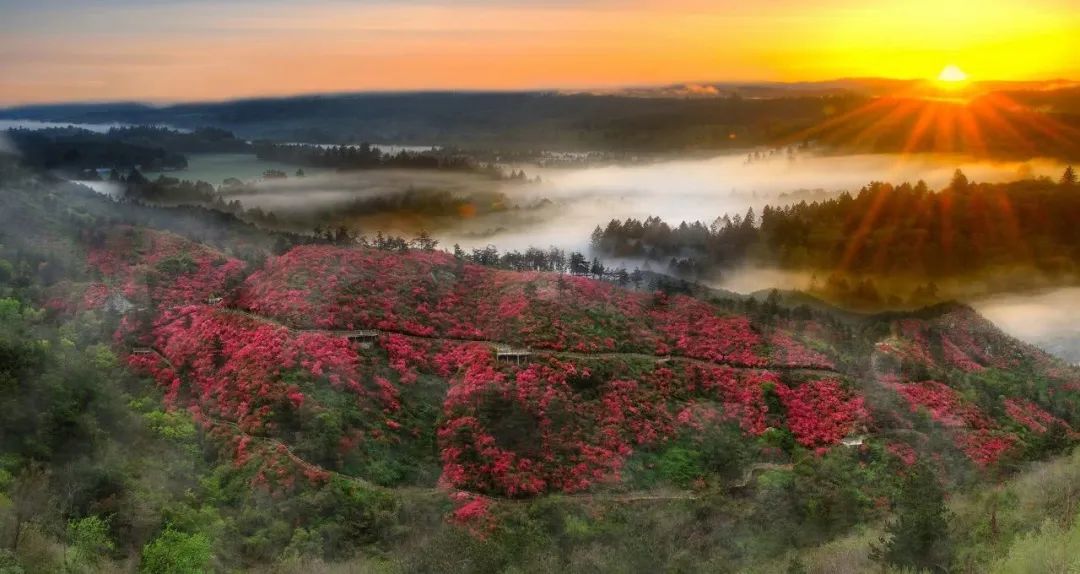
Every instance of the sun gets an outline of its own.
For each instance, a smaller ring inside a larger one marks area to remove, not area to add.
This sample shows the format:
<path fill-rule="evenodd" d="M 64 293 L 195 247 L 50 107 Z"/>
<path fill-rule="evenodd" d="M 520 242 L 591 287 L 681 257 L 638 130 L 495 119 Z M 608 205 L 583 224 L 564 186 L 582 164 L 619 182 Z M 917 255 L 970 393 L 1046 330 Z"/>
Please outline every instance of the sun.
<path fill-rule="evenodd" d="M 967 81 L 968 77 L 965 72 L 955 65 L 950 64 L 944 67 L 937 77 L 937 80 L 945 84 L 958 85 Z"/>

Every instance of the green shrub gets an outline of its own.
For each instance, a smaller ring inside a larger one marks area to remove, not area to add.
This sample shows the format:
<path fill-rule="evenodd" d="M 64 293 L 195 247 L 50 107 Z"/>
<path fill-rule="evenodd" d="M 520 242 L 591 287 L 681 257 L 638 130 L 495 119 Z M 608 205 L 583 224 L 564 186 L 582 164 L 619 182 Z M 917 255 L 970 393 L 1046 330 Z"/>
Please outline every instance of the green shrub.
<path fill-rule="evenodd" d="M 203 533 L 187 534 L 167 527 L 159 536 L 144 547 L 139 571 L 150 574 L 199 574 L 205 571 L 211 556 L 211 545 L 209 539 Z"/>

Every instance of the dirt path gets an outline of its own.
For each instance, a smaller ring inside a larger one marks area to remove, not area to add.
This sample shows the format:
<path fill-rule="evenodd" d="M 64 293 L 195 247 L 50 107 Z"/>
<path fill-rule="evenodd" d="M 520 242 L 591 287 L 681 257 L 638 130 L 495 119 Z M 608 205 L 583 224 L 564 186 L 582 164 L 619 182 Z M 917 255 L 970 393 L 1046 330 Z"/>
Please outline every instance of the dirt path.
<path fill-rule="evenodd" d="M 529 354 L 534 355 L 550 356 L 581 360 L 602 360 L 606 359 L 639 360 L 661 363 L 677 362 L 708 367 L 724 367 L 743 370 L 762 371 L 778 371 L 827 377 L 844 376 L 838 371 L 832 369 L 785 365 L 752 365 L 743 363 L 714 361 L 677 355 L 660 355 L 638 352 L 596 352 L 562 351 L 546 349 L 528 349 Z M 333 336 L 346 337 L 357 332 L 357 330 L 310 329 L 299 329 L 273 318 L 232 307 L 225 307 L 221 311 L 237 314 L 260 322 L 272 324 L 296 333 L 319 333 Z M 398 335 L 409 339 L 468 344 L 482 344 L 494 347 L 504 347 L 515 348 L 513 344 L 502 341 L 483 339 L 468 339 L 438 336 L 424 336 L 398 331 L 381 329 L 377 332 Z"/>

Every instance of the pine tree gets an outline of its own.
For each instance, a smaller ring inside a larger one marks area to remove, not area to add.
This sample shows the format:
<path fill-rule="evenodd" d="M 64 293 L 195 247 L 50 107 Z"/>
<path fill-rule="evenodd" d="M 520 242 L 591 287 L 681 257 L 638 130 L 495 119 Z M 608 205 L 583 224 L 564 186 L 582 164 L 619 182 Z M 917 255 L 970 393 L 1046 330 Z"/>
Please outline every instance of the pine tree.
<path fill-rule="evenodd" d="M 893 565 L 917 570 L 948 571 L 951 553 L 948 537 L 948 512 L 944 500 L 944 493 L 934 473 L 922 462 L 912 468 L 904 481 L 895 504 L 894 518 L 885 525 L 886 536 L 882 537 L 880 546 L 874 545 L 871 554 L 874 559 Z"/>
<path fill-rule="evenodd" d="M 1077 184 L 1077 175 L 1073 167 L 1070 164 L 1065 170 L 1062 175 L 1060 180 L 1060 184 L 1064 186 L 1073 186 Z"/>
<path fill-rule="evenodd" d="M 966 175 L 958 168 L 955 171 L 952 179 L 948 188 L 954 191 L 963 191 L 967 189 L 969 185 L 969 181 Z"/>

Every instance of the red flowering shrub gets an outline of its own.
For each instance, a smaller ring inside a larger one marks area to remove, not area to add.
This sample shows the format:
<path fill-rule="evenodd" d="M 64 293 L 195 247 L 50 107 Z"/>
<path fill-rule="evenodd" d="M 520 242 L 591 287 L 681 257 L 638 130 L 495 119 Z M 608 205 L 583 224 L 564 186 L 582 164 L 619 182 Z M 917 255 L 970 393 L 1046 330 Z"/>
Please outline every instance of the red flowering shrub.
<path fill-rule="evenodd" d="M 430 343 L 409 338 L 396 334 L 391 334 L 380 338 L 380 344 L 388 352 L 390 366 L 399 374 L 401 383 L 410 384 L 416 381 L 419 372 L 428 368 L 429 362 Z"/>
<path fill-rule="evenodd" d="M 763 385 L 767 383 L 779 384 L 779 378 L 775 373 L 764 371 L 741 371 L 725 367 L 706 367 L 696 364 L 689 364 L 686 369 L 689 390 L 698 389 L 717 398 L 721 401 L 724 417 L 730 420 L 736 420 L 744 430 L 752 434 L 760 434 L 766 430 L 765 417 L 767 410 L 763 396 Z"/>
<path fill-rule="evenodd" d="M 749 366 L 758 366 L 766 364 L 765 360 L 756 354 L 757 348 L 763 344 L 761 339 L 744 316 L 719 317 L 711 306 L 701 301 L 680 295 L 672 298 L 664 305 L 650 312 L 650 318 L 654 321 L 656 328 L 664 337 L 664 344 L 656 350 L 658 354 L 663 354 L 669 348 L 675 349 L 676 354 L 718 362 Z"/>
<path fill-rule="evenodd" d="M 1034 403 L 1023 399 L 1005 399 L 1004 403 L 1006 412 L 1008 416 L 1031 431 L 1040 434 L 1045 433 L 1051 426 L 1060 425 L 1068 429 L 1067 423 L 1059 418 L 1045 411 Z"/>
<path fill-rule="evenodd" d="M 823 354 L 812 350 L 796 340 L 787 331 L 775 330 L 769 338 L 770 354 L 773 364 L 786 366 L 829 369 L 835 369 L 835 363 L 830 358 Z"/>
<path fill-rule="evenodd" d="M 912 466 L 917 461 L 917 452 L 909 445 L 904 443 L 892 442 L 886 445 L 886 450 L 902 462 L 906 466 Z"/>
<path fill-rule="evenodd" d="M 837 444 L 855 429 L 856 425 L 868 417 L 862 398 L 854 396 L 844 388 L 838 380 L 819 380 L 803 384 L 793 389 L 779 384 L 776 389 L 786 410 L 788 424 L 798 443 L 809 448 L 829 447 Z"/>
<path fill-rule="evenodd" d="M 955 439 L 956 445 L 977 465 L 981 467 L 989 466 L 995 463 L 1003 453 L 1011 449 L 1017 443 L 1017 437 L 1010 433 L 985 429 L 959 432 Z"/>
<path fill-rule="evenodd" d="M 930 412 L 934 419 L 954 429 L 954 443 L 977 465 L 983 467 L 994 464 L 1002 454 L 1012 448 L 1018 440 L 1014 434 L 999 430 L 995 422 L 972 405 L 968 404 L 952 389 L 940 383 L 930 381 L 901 385 L 896 388 L 910 401 L 913 409 L 917 406 L 922 406 Z"/>
<path fill-rule="evenodd" d="M 101 283 L 94 283 L 87 287 L 83 294 L 82 300 L 80 306 L 81 309 L 97 309 L 104 306 L 109 296 L 109 287 Z"/>
<path fill-rule="evenodd" d="M 983 428 L 990 425 L 989 419 L 975 406 L 967 404 L 953 389 L 941 383 L 933 381 L 926 381 L 917 383 L 901 384 L 895 387 L 910 403 L 912 411 L 921 406 L 928 411 L 934 419 L 946 426 L 955 427 L 967 426 L 975 428 Z"/>
<path fill-rule="evenodd" d="M 448 518 L 450 522 L 460 525 L 466 528 L 474 535 L 482 538 L 487 536 L 494 528 L 496 524 L 495 520 L 491 513 L 491 503 L 489 499 L 476 494 L 459 491 L 451 494 L 451 498 L 457 506 Z"/>
<path fill-rule="evenodd" d="M 447 421 L 438 431 L 444 468 L 443 478 L 449 485 L 516 496 L 538 494 L 547 490 L 577 491 L 586 488 L 594 482 L 612 477 L 621 465 L 622 457 L 629 453 L 629 447 L 619 433 L 610 431 L 611 422 L 599 424 L 589 413 L 589 404 L 574 400 L 566 379 L 577 371 L 574 365 L 553 360 L 546 364 L 533 364 L 504 373 L 497 370 L 489 353 L 486 359 L 474 352 L 474 360 L 452 384 L 444 406 Z"/>
<path fill-rule="evenodd" d="M 928 327 L 925 322 L 914 319 L 906 319 L 897 322 L 898 330 L 903 338 L 901 353 L 921 365 L 932 366 L 936 364 L 930 346 L 928 338 Z"/>
<path fill-rule="evenodd" d="M 945 357 L 949 364 L 966 372 L 975 372 L 984 370 L 984 367 L 975 361 L 949 338 L 945 337 L 942 342 L 943 350 Z"/>

